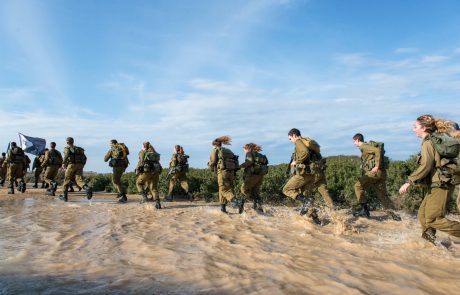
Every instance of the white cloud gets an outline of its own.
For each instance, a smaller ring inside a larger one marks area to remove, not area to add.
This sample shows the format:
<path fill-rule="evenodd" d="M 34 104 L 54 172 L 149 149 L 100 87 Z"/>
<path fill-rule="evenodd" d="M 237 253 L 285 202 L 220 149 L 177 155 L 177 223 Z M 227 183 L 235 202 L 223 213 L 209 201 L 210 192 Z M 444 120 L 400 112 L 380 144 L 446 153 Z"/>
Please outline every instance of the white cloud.
<path fill-rule="evenodd" d="M 403 48 L 398 48 L 394 51 L 397 53 L 414 53 L 420 50 L 417 48 L 405 47 L 401 47 Z"/>
<path fill-rule="evenodd" d="M 423 56 L 422 60 L 420 61 L 423 63 L 436 63 L 445 61 L 449 59 L 449 57 L 448 56 L 438 55 L 429 55 L 427 56 Z"/>

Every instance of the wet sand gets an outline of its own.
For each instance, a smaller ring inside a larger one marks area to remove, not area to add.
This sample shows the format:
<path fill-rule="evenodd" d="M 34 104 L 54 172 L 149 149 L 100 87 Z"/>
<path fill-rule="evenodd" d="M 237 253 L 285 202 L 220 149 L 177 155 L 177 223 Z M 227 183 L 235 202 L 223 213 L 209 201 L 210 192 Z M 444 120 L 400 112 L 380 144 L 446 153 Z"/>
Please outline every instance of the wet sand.
<path fill-rule="evenodd" d="M 405 294 L 460 294 L 460 241 L 440 233 L 437 240 L 450 247 L 434 246 L 420 239 L 420 229 L 414 216 L 402 214 L 402 222 L 392 221 L 383 212 L 372 212 L 372 219 L 353 218 L 344 210 L 337 212 L 320 212 L 325 226 L 312 225 L 305 217 L 298 216 L 298 208 L 265 206 L 266 214 L 260 215 L 253 211 L 250 202 L 246 204 L 245 212 L 240 216 L 232 207 L 229 215 L 222 214 L 217 203 L 161 202 L 165 209 L 155 210 L 153 203 L 139 204 L 140 196 L 129 194 L 129 204 L 117 204 L 114 195 L 95 194 L 94 199 L 88 202 L 81 193 L 69 194 L 69 202 L 65 203 L 54 197 L 45 196 L 42 189 L 30 189 L 24 194 L 7 195 L 4 187 L 0 191 L 0 294 L 127 294 Z"/>

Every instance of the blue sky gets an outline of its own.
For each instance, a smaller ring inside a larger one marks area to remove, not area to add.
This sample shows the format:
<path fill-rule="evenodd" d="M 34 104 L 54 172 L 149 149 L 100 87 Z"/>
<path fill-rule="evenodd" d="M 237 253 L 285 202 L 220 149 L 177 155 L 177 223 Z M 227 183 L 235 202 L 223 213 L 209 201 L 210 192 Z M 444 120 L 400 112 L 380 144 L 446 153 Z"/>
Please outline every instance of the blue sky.
<path fill-rule="evenodd" d="M 359 155 L 350 138 L 357 132 L 363 133 L 366 139 L 384 141 L 388 156 L 393 159 L 405 159 L 418 151 L 420 143 L 411 130 L 415 117 L 426 113 L 460 122 L 460 32 L 460 1 L 368 1 L 289 0 L 229 1 L 46 1 L 2 0 L 0 6 L 0 145 L 18 139 L 17 132 L 57 142 L 62 151 L 67 136 L 74 136 L 77 145 L 86 148 L 89 159 L 86 169 L 101 172 L 111 171 L 102 158 L 112 137 L 125 142 L 131 150 L 131 172 L 134 168 L 137 154 L 143 141 L 149 140 L 162 155 L 162 163 L 166 167 L 175 144 L 183 145 L 193 167 L 206 167 L 213 138 L 229 134 L 233 139 L 232 149 L 243 158 L 242 145 L 249 142 L 261 144 L 271 163 L 283 163 L 289 159 L 292 147 L 286 136 L 291 127 L 299 128 L 303 135 L 315 138 L 321 145 L 324 156 L 343 154 Z"/>

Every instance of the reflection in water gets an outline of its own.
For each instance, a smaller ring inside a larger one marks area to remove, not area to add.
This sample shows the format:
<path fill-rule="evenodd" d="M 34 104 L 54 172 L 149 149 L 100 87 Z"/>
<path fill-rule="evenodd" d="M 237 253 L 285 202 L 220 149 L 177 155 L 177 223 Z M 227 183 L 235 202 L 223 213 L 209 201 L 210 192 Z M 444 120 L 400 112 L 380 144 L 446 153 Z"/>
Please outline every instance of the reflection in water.
<path fill-rule="evenodd" d="M 92 203 L 74 194 L 66 204 L 53 198 L 29 195 L 22 196 L 0 196 L 0 293 L 82 293 L 215 294 L 458 294 L 460 283 L 458 245 L 448 240 L 447 235 L 440 235 L 440 239 L 450 246 L 449 250 L 432 246 L 420 239 L 420 229 L 415 218 L 406 215 L 401 223 L 387 219 L 383 213 L 374 219 L 355 219 L 343 212 L 321 213 L 327 225 L 320 227 L 313 225 L 298 215 L 294 208 L 268 207 L 266 215 L 258 215 L 248 207 L 243 215 L 234 214 L 222 215 L 217 204 L 193 203 L 167 203 L 165 209 L 158 211 L 151 204 L 140 205 L 134 200 L 124 205 L 116 204 L 113 198 L 96 196 Z"/>

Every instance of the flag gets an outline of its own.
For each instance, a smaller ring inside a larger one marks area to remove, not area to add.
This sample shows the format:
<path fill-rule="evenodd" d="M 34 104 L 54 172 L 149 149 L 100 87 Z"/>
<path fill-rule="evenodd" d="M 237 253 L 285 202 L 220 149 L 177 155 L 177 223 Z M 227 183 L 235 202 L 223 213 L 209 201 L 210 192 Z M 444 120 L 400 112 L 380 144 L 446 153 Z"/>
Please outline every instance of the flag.
<path fill-rule="evenodd" d="M 18 133 L 20 141 L 20 145 L 24 152 L 35 155 L 38 155 L 45 149 L 46 145 L 46 141 L 45 139 L 27 136 L 20 133 Z"/>

